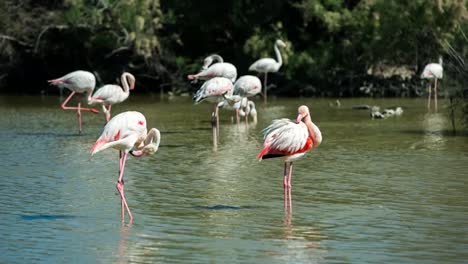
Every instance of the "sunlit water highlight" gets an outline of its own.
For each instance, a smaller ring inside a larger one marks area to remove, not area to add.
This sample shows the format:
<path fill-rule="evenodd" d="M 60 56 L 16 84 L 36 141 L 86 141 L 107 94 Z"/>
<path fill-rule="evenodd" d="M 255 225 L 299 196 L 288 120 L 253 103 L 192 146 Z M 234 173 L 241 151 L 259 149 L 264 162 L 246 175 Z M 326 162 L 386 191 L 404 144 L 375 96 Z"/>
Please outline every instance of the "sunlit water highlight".
<path fill-rule="evenodd" d="M 259 122 L 248 127 L 231 124 L 231 112 L 221 111 L 221 135 L 217 151 L 213 151 L 209 119 L 211 106 L 207 104 L 193 106 L 189 98 L 161 99 L 157 97 L 132 96 L 124 103 L 113 107 L 114 114 L 128 110 L 140 111 L 146 115 L 148 124 L 162 130 L 162 144 L 158 153 L 151 157 L 139 159 L 129 158 L 125 175 L 126 196 L 135 218 L 131 227 L 120 223 L 120 200 L 115 189 L 118 152 L 110 149 L 91 158 L 88 151 L 103 127 L 104 115 L 83 114 L 84 133 L 78 136 L 76 113 L 61 110 L 59 97 L 2 97 L 0 108 L 0 139 L 2 143 L 1 182 L 0 263 L 373 263 L 463 263 L 468 259 L 468 177 L 468 138 L 466 132 L 460 131 L 454 137 L 445 114 L 427 114 L 424 100 L 381 100 L 363 99 L 341 100 L 342 108 L 330 107 L 327 99 L 292 99 L 272 100 L 267 107 L 257 99 Z M 282 165 L 280 160 L 255 161 L 255 157 L 263 143 L 261 130 L 275 118 L 294 117 L 299 104 L 306 104 L 311 108 L 312 120 L 322 129 L 324 144 L 295 163 L 293 179 L 293 213 L 291 218 L 283 212 Z M 350 110 L 353 104 L 374 104 L 382 106 L 402 106 L 406 109 L 401 117 L 371 121 L 367 111 Z"/>

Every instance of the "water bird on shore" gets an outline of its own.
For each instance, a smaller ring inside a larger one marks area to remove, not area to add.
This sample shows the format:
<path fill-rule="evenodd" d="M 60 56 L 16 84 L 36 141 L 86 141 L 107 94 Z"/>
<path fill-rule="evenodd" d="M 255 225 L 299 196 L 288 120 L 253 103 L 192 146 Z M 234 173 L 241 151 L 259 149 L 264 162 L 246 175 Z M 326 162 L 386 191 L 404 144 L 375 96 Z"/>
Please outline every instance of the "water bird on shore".
<path fill-rule="evenodd" d="M 123 175 L 127 157 L 129 153 L 135 157 L 140 157 L 154 154 L 158 150 L 160 142 L 160 131 L 154 127 L 148 132 L 145 116 L 139 112 L 131 111 L 127 111 L 119 114 L 112 118 L 106 125 L 102 133 L 90 150 L 91 154 L 92 155 L 109 148 L 113 148 L 119 150 L 119 175 L 116 187 L 119 193 L 121 200 L 121 218 L 124 222 L 125 214 L 124 208 L 126 209 L 131 222 L 133 218 L 124 194 L 124 184 Z"/>
<path fill-rule="evenodd" d="M 88 103 L 92 105 L 98 103 L 102 105 L 102 108 L 105 115 L 106 122 L 109 122 L 111 115 L 111 108 L 113 104 L 120 103 L 124 101 L 129 97 L 130 91 L 134 89 L 135 85 L 135 77 L 131 73 L 125 72 L 121 76 L 121 83 L 123 87 L 116 85 L 111 84 L 105 85 L 97 90 L 92 96 Z"/>
<path fill-rule="evenodd" d="M 400 116 L 403 114 L 403 108 L 401 107 L 396 107 L 394 108 L 385 108 L 382 112 L 382 113 L 385 117 Z"/>
<path fill-rule="evenodd" d="M 220 55 L 214 54 L 209 56 L 204 59 L 204 64 L 201 71 L 199 73 L 186 76 L 190 80 L 208 80 L 215 77 L 224 77 L 230 80 L 234 83 L 237 77 L 237 71 L 236 67 L 232 64 L 224 61 Z M 217 62 L 214 65 L 213 62 Z"/>
<path fill-rule="evenodd" d="M 437 85 L 438 79 L 442 79 L 443 77 L 443 69 L 442 64 L 443 62 L 442 57 L 439 57 L 439 63 L 430 63 L 425 66 L 421 76 L 422 79 L 426 79 L 433 80 L 434 84 L 434 107 L 436 113 L 437 111 Z M 428 99 L 427 108 L 430 109 L 431 99 L 431 92 L 432 88 L 430 84 L 429 83 L 428 92 Z"/>
<path fill-rule="evenodd" d="M 263 130 L 264 136 L 264 143 L 263 147 L 256 158 L 260 160 L 279 157 L 284 160 L 284 177 L 283 181 L 284 193 L 284 204 L 285 210 L 288 206 L 288 200 L 289 202 L 289 208 L 292 209 L 291 190 L 291 181 L 293 165 L 293 161 L 303 156 L 306 152 L 315 148 L 321 144 L 322 140 L 322 135 L 320 130 L 311 120 L 309 109 L 307 106 L 303 105 L 298 108 L 298 115 L 296 120 L 290 120 L 285 118 L 274 120 L 273 123 Z M 286 166 L 289 162 L 289 168 Z"/>
<path fill-rule="evenodd" d="M 284 48 L 286 45 L 282 40 L 278 39 L 277 39 L 274 45 L 274 49 L 277 59 L 278 60 L 276 60 L 272 58 L 262 58 L 256 61 L 249 67 L 249 71 L 255 71 L 260 73 L 264 73 L 264 92 L 263 94 L 264 98 L 264 102 L 267 103 L 267 76 L 269 72 L 277 72 L 280 68 L 282 65 L 282 57 L 279 48 L 280 47 Z"/>
<path fill-rule="evenodd" d="M 403 108 L 401 107 L 390 108 L 386 108 L 381 111 L 379 106 L 372 106 L 370 110 L 370 117 L 373 119 L 384 119 L 390 117 L 397 116 L 401 116 L 403 113 Z"/>
<path fill-rule="evenodd" d="M 88 105 L 91 99 L 91 96 L 96 84 L 96 80 L 94 75 L 91 72 L 79 70 L 67 74 L 61 77 L 56 79 L 48 80 L 48 83 L 63 88 L 70 89 L 71 93 L 62 104 L 61 107 L 64 110 L 76 110 L 78 119 L 79 129 L 80 134 L 82 129 L 81 111 L 89 111 L 95 113 L 99 113 L 99 111 L 95 109 L 91 108 L 81 108 L 81 102 L 79 101 L 76 107 L 67 106 L 68 101 L 76 94 L 86 94 L 87 98 Z"/>

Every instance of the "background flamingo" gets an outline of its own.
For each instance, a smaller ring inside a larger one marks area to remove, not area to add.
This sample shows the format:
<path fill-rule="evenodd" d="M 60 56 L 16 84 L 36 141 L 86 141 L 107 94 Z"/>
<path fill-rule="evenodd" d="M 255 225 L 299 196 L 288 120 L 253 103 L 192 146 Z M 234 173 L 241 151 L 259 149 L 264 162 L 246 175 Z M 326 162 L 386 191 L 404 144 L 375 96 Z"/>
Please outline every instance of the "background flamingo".
<path fill-rule="evenodd" d="M 282 119 L 274 120 L 272 124 L 263 130 L 264 134 L 264 146 L 257 156 L 258 160 L 280 157 L 284 160 L 284 178 L 283 182 L 284 192 L 284 205 L 286 209 L 288 206 L 287 202 L 289 201 L 289 208 L 292 209 L 291 188 L 292 166 L 293 161 L 303 156 L 307 151 L 311 150 L 321 144 L 322 136 L 319 129 L 311 120 L 309 110 L 307 106 L 303 105 L 298 108 L 298 115 L 295 121 L 287 119 Z M 287 163 L 289 163 L 289 168 L 287 168 Z"/>
<path fill-rule="evenodd" d="M 213 138 L 214 144 L 216 144 L 218 139 L 219 133 L 219 115 L 218 117 L 219 109 L 219 104 L 223 102 L 225 94 L 231 92 L 233 88 L 233 84 L 230 79 L 223 77 L 215 77 L 205 82 L 201 87 L 196 93 L 193 98 L 195 105 L 205 100 L 215 103 L 213 109 L 212 116 Z"/>
<path fill-rule="evenodd" d="M 239 110 L 239 115 L 246 118 L 245 119 L 246 124 L 248 124 L 248 118 L 249 114 L 252 118 L 253 120 L 253 123 L 257 123 L 257 113 L 254 101 L 248 100 L 245 96 L 241 102 L 241 107 Z"/>
<path fill-rule="evenodd" d="M 96 80 L 94 75 L 90 72 L 78 70 L 67 74 L 59 78 L 51 80 L 47 80 L 50 84 L 55 85 L 61 88 L 66 88 L 72 91 L 71 93 L 63 103 L 62 102 L 61 108 L 65 110 L 77 110 L 77 114 L 80 134 L 82 130 L 81 111 L 89 111 L 95 113 L 99 113 L 99 111 L 95 109 L 91 108 L 81 108 L 81 102 L 78 102 L 77 107 L 71 107 L 66 105 L 75 93 L 82 94 L 87 94 L 88 105 L 91 99 L 91 95 L 94 89 L 96 84 Z"/>
<path fill-rule="evenodd" d="M 230 80 L 234 83 L 237 77 L 237 70 L 234 65 L 230 63 L 224 62 L 222 57 L 216 54 L 213 54 L 205 58 L 203 68 L 202 66 L 202 71 L 196 74 L 188 75 L 188 80 L 198 80 L 196 79 L 204 80 L 208 80 L 215 77 L 224 77 Z M 216 61 L 218 63 L 211 64 Z"/>
<path fill-rule="evenodd" d="M 421 78 L 426 79 L 433 79 L 434 81 L 434 102 L 435 112 L 437 112 L 437 80 L 443 78 L 443 69 L 442 65 L 443 61 L 442 62 L 442 57 L 439 57 L 439 63 L 431 63 L 426 65 L 421 75 Z M 431 92 L 432 87 L 429 83 L 428 94 L 428 102 L 427 106 L 429 110 L 430 108 Z"/>
<path fill-rule="evenodd" d="M 237 123 L 239 123 L 239 116 L 242 109 L 242 116 L 246 117 L 246 121 L 247 123 L 248 112 L 246 116 L 245 111 L 247 107 L 253 107 L 255 110 L 255 104 L 251 101 L 247 100 L 248 97 L 252 97 L 260 93 L 262 87 L 260 79 L 256 76 L 248 75 L 244 75 L 239 78 L 234 84 L 232 93 L 228 93 L 224 96 L 227 101 L 222 105 L 232 105 L 232 107 L 236 112 Z M 251 113 L 255 115 L 254 120 L 256 120 L 256 110 Z"/>
<path fill-rule="evenodd" d="M 106 118 L 106 122 L 109 122 L 111 115 L 111 108 L 112 104 L 120 103 L 126 100 L 130 94 L 130 90 L 133 90 L 135 85 L 135 77 L 131 74 L 125 71 L 121 76 L 121 83 L 123 88 L 118 85 L 106 85 L 97 90 L 91 98 L 89 103 L 91 104 L 100 103 Z M 106 105 L 109 107 L 106 109 Z"/>
<path fill-rule="evenodd" d="M 124 222 L 124 208 L 126 209 L 131 222 L 133 218 L 130 210 L 124 195 L 124 185 L 123 176 L 126 160 L 129 153 L 135 157 L 139 157 L 154 154 L 158 149 L 160 142 L 160 131 L 153 127 L 147 134 L 147 124 L 144 115 L 139 112 L 130 111 L 119 114 L 112 118 L 106 125 L 103 132 L 92 147 L 90 151 L 92 156 L 93 155 L 108 148 L 113 148 L 119 150 L 119 177 L 116 186 L 117 189 L 121 198 L 121 218 Z"/>
<path fill-rule="evenodd" d="M 264 58 L 260 59 L 255 62 L 249 67 L 249 71 L 256 71 L 260 73 L 264 73 L 264 101 L 266 104 L 267 100 L 267 78 L 268 72 L 277 72 L 281 66 L 282 64 L 282 59 L 280 51 L 278 47 L 286 47 L 286 45 L 283 41 L 278 39 L 275 43 L 274 46 L 274 50 L 277 58 L 277 62 L 272 58 Z"/>

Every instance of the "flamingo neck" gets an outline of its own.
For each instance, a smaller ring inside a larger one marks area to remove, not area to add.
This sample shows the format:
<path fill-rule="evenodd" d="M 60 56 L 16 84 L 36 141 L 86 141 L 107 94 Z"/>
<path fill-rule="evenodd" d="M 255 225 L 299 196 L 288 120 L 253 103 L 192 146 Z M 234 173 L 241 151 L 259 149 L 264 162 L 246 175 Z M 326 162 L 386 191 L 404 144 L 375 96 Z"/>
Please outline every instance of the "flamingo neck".
<path fill-rule="evenodd" d="M 310 115 L 309 115 L 304 118 L 304 122 L 306 125 L 309 133 L 309 137 L 311 137 L 313 141 L 314 147 L 315 147 L 321 144 L 322 138 L 321 132 L 317 126 L 313 123 L 310 117 Z"/>
<path fill-rule="evenodd" d="M 213 62 L 217 61 L 218 62 L 222 63 L 224 62 L 222 57 L 221 56 L 217 54 L 214 54 L 209 57 L 211 57 Z"/>
<path fill-rule="evenodd" d="M 202 69 L 206 70 L 211 65 L 215 62 L 223 63 L 224 62 L 222 57 L 221 56 L 217 54 L 215 54 L 208 56 L 205 60 Z"/>
<path fill-rule="evenodd" d="M 148 134 L 146 136 L 143 142 L 143 146 L 138 147 L 138 150 L 135 150 L 130 152 L 132 156 L 137 157 L 152 155 L 158 150 L 160 142 L 160 133 L 158 129 L 152 128 Z"/>
<path fill-rule="evenodd" d="M 157 150 L 159 147 L 161 138 L 160 135 L 160 131 L 154 128 L 152 128 L 148 134 L 146 139 L 145 140 L 145 145 L 151 144 L 151 143 L 153 144 L 155 149 Z"/>
<path fill-rule="evenodd" d="M 127 78 L 127 77 L 131 76 L 127 73 L 123 73 L 121 76 L 121 81 L 123 88 L 123 90 L 125 94 L 129 94 L 130 86 L 130 85 Z"/>
<path fill-rule="evenodd" d="M 281 67 L 282 63 L 283 63 L 281 54 L 277 44 L 275 42 L 274 49 L 277 59 L 277 62 L 278 68 Z"/>

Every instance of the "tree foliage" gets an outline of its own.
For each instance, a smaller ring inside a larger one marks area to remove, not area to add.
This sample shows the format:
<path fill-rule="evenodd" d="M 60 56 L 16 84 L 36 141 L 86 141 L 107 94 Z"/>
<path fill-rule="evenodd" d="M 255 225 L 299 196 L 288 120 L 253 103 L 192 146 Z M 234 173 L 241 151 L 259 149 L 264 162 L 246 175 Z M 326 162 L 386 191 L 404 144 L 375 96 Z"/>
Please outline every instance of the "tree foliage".
<path fill-rule="evenodd" d="M 195 90 L 185 79 L 187 74 L 198 70 L 204 57 L 216 52 L 237 66 L 239 74 L 248 74 L 248 66 L 259 57 L 274 57 L 273 46 L 275 39 L 280 38 L 289 45 L 282 52 L 285 64 L 279 72 L 270 76 L 276 86 L 270 93 L 286 96 L 383 96 L 420 95 L 423 91 L 419 74 L 424 65 L 443 55 L 447 71 L 446 76 L 453 76 L 451 86 L 464 87 L 460 72 L 466 58 L 468 10 L 466 0 L 308 0 L 269 1 L 237 0 L 216 1 L 212 0 L 193 1 L 125 0 L 57 0 L 23 1 L 5 0 L 0 2 L 0 54 L 1 62 L 0 87 L 4 92 L 31 93 L 55 90 L 47 88 L 46 79 L 77 69 L 91 70 L 97 74 L 100 84 L 114 81 L 124 71 L 132 71 L 137 77 L 140 92 L 158 92 L 169 87 L 175 94 Z"/>

